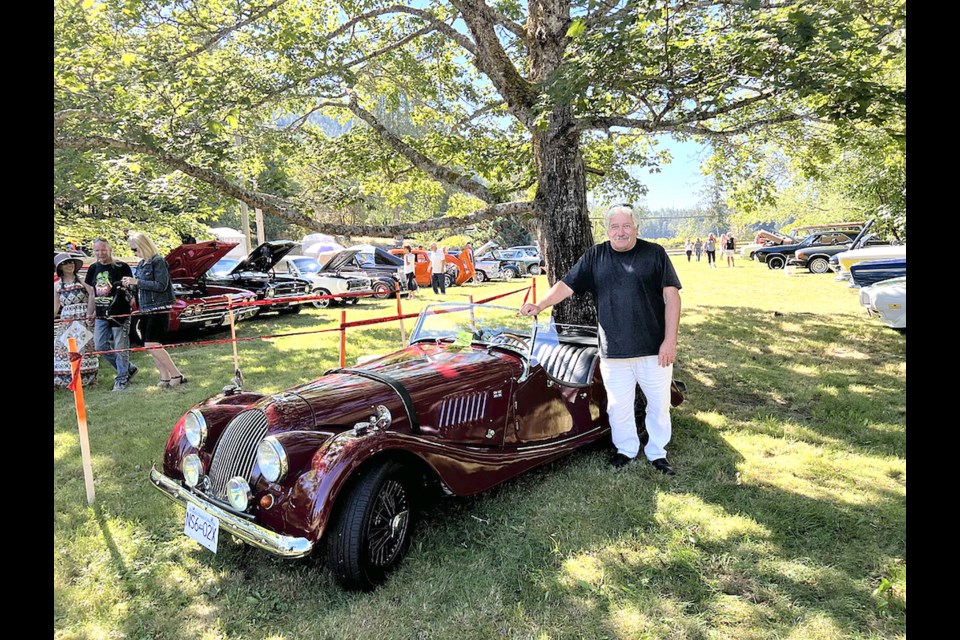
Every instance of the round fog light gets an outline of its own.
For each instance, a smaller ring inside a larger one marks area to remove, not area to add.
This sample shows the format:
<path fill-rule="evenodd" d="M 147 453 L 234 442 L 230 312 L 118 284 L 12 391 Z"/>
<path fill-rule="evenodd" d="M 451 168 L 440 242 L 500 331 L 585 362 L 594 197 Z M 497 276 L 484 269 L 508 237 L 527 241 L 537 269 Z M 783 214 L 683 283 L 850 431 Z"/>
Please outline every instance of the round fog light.
<path fill-rule="evenodd" d="M 230 504 L 238 511 L 246 511 L 252 496 L 249 485 L 245 479 L 239 476 L 237 476 L 228 480 L 227 487 L 227 497 Z"/>
<path fill-rule="evenodd" d="M 186 484 L 192 488 L 197 485 L 203 472 L 203 466 L 199 457 L 195 454 L 189 454 L 182 459 L 181 468 Z"/>

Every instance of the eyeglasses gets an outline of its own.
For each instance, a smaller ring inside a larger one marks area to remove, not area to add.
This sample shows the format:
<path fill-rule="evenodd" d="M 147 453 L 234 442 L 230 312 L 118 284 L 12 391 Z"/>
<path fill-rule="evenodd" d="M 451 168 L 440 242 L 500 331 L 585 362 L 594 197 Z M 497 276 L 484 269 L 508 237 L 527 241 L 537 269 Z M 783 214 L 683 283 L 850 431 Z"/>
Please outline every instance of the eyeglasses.
<path fill-rule="evenodd" d="M 135 247 L 132 247 L 131 250 L 135 253 L 139 252 L 137 251 L 139 250 Z"/>

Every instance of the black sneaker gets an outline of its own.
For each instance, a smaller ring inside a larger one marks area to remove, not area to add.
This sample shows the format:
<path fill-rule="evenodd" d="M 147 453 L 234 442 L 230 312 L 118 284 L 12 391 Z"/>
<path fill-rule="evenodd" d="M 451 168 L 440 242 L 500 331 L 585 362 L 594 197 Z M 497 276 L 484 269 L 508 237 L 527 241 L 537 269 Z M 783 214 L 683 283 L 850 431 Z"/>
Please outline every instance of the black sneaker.
<path fill-rule="evenodd" d="M 663 474 L 672 476 L 677 474 L 670 466 L 665 458 L 661 458 L 651 461 L 652 466 Z"/>
<path fill-rule="evenodd" d="M 139 369 L 136 365 L 130 364 L 128 371 L 127 382 L 130 382 L 135 375 L 139 370 Z"/>
<path fill-rule="evenodd" d="M 617 453 L 611 458 L 609 462 L 612 467 L 617 468 L 621 468 L 627 465 L 633 461 L 633 459 L 621 453 Z"/>

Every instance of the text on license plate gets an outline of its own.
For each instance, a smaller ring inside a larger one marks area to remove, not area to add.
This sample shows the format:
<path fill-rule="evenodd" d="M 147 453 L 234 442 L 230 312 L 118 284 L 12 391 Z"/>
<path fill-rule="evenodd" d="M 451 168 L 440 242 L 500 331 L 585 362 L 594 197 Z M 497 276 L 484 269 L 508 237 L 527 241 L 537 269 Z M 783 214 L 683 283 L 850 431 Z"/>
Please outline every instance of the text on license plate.
<path fill-rule="evenodd" d="M 219 523 L 218 519 L 192 504 L 188 502 L 186 505 L 186 512 L 184 532 L 187 536 L 195 540 L 208 549 L 215 553 L 217 552 L 218 539 L 219 533 Z"/>

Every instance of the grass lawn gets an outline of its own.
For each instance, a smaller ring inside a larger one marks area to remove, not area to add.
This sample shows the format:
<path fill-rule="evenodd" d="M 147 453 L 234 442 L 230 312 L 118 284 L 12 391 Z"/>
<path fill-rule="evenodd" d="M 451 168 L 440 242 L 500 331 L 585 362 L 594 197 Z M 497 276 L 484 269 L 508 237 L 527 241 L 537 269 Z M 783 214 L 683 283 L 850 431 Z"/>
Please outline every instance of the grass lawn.
<path fill-rule="evenodd" d="M 172 426 L 184 410 L 228 384 L 233 367 L 231 345 L 185 348 L 170 352 L 191 382 L 175 391 L 151 387 L 157 376 L 145 353 L 133 356 L 142 371 L 125 393 L 110 393 L 111 369 L 103 362 L 101 384 L 86 390 L 97 502 L 86 505 L 72 395 L 54 391 L 54 630 L 57 638 L 389 638 L 406 639 L 571 638 L 895 638 L 906 636 L 905 337 L 866 317 L 854 292 L 828 275 L 786 275 L 747 260 L 713 270 L 677 255 L 673 260 L 685 288 L 676 375 L 688 385 L 687 401 L 674 412 L 670 459 L 680 475 L 667 479 L 642 463 L 614 472 L 602 450 L 581 451 L 476 498 L 443 500 L 416 526 L 410 554 L 384 586 L 372 593 L 345 593 L 335 586 L 320 557 L 284 562 L 224 537 L 215 556 L 182 534 L 184 511 L 151 487 L 146 474 L 159 459 Z M 336 332 L 239 344 L 246 388 L 273 392 L 306 381 L 339 364 Z M 241 323 L 240 337 L 335 326 L 339 307 Z M 348 366 L 365 353 L 389 353 L 399 341 L 396 323 L 349 332 Z M 515 282 L 448 289 L 451 300 L 472 292 L 479 298 L 522 286 Z M 349 320 L 390 314 L 396 303 L 369 301 L 348 309 Z M 425 293 L 403 309 L 417 310 L 436 297 Z M 513 296 L 504 303 L 518 306 L 523 296 Z"/>

